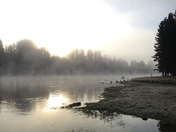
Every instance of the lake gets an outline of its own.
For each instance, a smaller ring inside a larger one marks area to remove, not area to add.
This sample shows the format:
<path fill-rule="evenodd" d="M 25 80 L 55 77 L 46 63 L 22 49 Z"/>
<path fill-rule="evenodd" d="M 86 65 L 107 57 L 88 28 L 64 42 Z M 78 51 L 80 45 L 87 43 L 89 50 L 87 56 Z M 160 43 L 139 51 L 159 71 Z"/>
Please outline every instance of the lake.
<path fill-rule="evenodd" d="M 61 109 L 60 107 L 76 102 L 81 102 L 83 107 L 85 102 L 93 102 L 97 101 L 101 98 L 101 94 L 105 87 L 114 86 L 119 85 L 114 81 L 120 80 L 122 76 L 95 76 L 90 76 L 24 76 L 12 77 L 8 76 L 0 78 L 0 131 L 5 132 L 118 132 L 116 131 L 123 132 L 157 132 L 161 131 L 159 121 L 155 120 L 149 119 L 145 121 L 140 118 L 130 116 L 121 114 L 104 112 L 92 111 L 86 113 L 78 110 L 72 109 Z M 125 76 L 126 79 L 130 79 L 135 76 Z M 112 81 L 112 84 L 109 82 Z"/>

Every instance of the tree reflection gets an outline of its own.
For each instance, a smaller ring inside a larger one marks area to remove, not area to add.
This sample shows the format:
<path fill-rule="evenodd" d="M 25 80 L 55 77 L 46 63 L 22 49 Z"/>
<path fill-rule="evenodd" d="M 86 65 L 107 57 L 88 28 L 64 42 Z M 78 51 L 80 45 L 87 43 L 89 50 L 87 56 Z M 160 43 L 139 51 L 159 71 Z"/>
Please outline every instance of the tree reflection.
<path fill-rule="evenodd" d="M 176 130 L 176 124 L 170 122 L 164 121 L 160 121 L 159 120 L 158 125 L 159 132 L 175 132 Z"/>
<path fill-rule="evenodd" d="M 20 111 L 19 113 L 24 112 L 29 112 L 33 110 L 35 106 L 35 103 L 32 101 L 28 99 L 17 99 L 19 100 L 14 100 L 14 105 L 17 110 L 21 110 Z"/>
<path fill-rule="evenodd" d="M 6 78 L 5 77 L 1 79 L 0 86 L 0 101 L 2 104 L 3 106 L 5 103 L 5 107 L 11 107 L 12 111 L 14 108 L 16 113 L 17 112 L 19 114 L 24 114 L 24 113 L 32 111 L 34 109 L 36 102 L 34 101 L 38 98 L 48 98 L 50 91 L 50 90 L 46 84 L 42 84 L 38 83 L 34 78 L 31 82 L 30 78 L 25 79 L 23 78 L 10 78 L 12 77 Z M 1 103 L 0 105 L 1 107 Z"/>
<path fill-rule="evenodd" d="M 104 111 L 93 110 L 87 109 L 83 109 L 80 111 L 84 113 L 82 114 L 85 114 L 87 118 L 97 119 L 95 118 L 97 118 L 104 121 L 104 123 L 107 123 L 110 127 L 114 128 L 112 127 L 121 127 L 125 128 L 128 124 L 122 119 L 122 115 L 116 112 Z"/>
<path fill-rule="evenodd" d="M 0 93 L 1 91 L 0 97 L 4 99 L 14 99 L 14 100 L 18 99 L 29 98 L 44 97 L 49 95 L 49 88 L 48 90 L 47 86 L 41 85 L 35 85 L 28 83 L 30 84 L 24 84 L 17 81 L 18 82 L 13 83 L 13 82 L 7 84 L 3 84 L 1 88 L 0 89 Z"/>

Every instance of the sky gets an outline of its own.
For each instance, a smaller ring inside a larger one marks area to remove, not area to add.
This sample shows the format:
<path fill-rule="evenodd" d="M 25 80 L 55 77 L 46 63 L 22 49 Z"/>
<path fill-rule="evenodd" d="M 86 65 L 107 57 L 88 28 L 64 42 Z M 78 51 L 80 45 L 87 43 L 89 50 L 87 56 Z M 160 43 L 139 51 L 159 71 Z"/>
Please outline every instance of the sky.
<path fill-rule="evenodd" d="M 46 47 L 52 55 L 56 55 L 63 56 L 67 54 L 72 50 L 76 48 L 87 50 L 89 49 L 96 50 L 101 50 L 102 54 L 119 59 L 124 59 L 128 61 L 132 60 L 143 60 L 146 62 L 153 59 L 151 57 L 154 53 L 154 48 L 155 38 L 159 23 L 171 12 L 175 12 L 176 8 L 176 0 L 0 0 L 1 9 L 0 10 L 0 38 L 3 42 L 4 45 L 12 44 L 22 39 L 31 39 L 36 43 L 38 47 Z"/>

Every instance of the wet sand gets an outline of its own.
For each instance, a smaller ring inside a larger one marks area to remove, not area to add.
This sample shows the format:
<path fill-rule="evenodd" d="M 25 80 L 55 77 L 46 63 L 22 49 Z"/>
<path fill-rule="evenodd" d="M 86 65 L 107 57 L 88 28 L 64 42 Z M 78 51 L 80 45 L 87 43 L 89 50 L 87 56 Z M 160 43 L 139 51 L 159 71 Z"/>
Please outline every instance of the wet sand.
<path fill-rule="evenodd" d="M 85 107 L 82 109 L 88 109 L 104 111 L 119 112 L 119 113 L 131 115 L 143 118 L 145 121 L 149 118 L 165 121 L 171 123 L 176 123 L 176 78 L 174 77 L 147 77 L 143 78 L 137 78 L 130 80 L 132 81 L 121 83 L 120 85 L 113 87 L 105 88 L 104 92 L 102 95 L 103 99 L 102 99 L 98 102 L 91 103 L 87 103 Z"/>

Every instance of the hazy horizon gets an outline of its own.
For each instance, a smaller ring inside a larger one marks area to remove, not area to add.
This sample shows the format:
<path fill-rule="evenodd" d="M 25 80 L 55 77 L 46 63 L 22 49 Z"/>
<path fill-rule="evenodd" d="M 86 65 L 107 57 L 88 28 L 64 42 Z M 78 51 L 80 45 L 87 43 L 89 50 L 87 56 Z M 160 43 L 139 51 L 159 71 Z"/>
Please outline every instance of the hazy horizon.
<path fill-rule="evenodd" d="M 67 54 L 72 50 L 76 48 L 86 50 L 90 49 L 95 50 L 101 50 L 103 54 L 120 59 L 124 59 L 128 61 L 133 59 L 138 61 L 143 60 L 146 62 L 153 59 L 151 57 L 154 53 L 154 48 L 155 38 L 159 24 L 170 12 L 174 12 L 175 10 L 176 1 L 172 0 L 169 1 L 165 0 L 158 0 L 154 1 L 150 0 L 146 1 L 134 0 L 133 1 L 127 0 L 122 1 L 118 0 L 95 0 L 97 1 L 89 0 L 64 0 L 66 1 L 58 0 L 47 0 L 43 1 L 25 0 L 8 0 L 0 2 L 1 6 L 0 13 L 1 17 L 0 32 L 0 38 L 5 46 L 16 42 L 22 39 L 31 39 L 36 43 L 38 47 L 46 47 L 52 55 L 56 54 L 60 56 L 63 56 Z"/>

